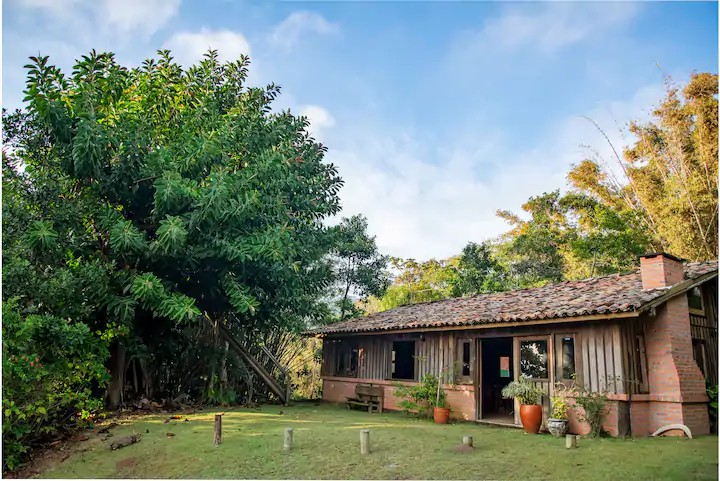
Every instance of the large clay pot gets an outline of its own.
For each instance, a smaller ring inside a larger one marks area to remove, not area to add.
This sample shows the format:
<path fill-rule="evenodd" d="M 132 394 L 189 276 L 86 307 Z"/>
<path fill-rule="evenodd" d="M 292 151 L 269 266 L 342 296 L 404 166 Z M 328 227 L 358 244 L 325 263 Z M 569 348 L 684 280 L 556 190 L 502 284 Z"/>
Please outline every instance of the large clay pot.
<path fill-rule="evenodd" d="M 525 431 L 530 434 L 536 434 L 539 432 L 542 422 L 542 405 L 530 405 L 520 404 L 520 416 L 521 422 Z"/>
<path fill-rule="evenodd" d="M 449 422 L 450 410 L 449 408 L 434 407 L 433 414 L 434 420 L 436 424 L 446 424 Z"/>

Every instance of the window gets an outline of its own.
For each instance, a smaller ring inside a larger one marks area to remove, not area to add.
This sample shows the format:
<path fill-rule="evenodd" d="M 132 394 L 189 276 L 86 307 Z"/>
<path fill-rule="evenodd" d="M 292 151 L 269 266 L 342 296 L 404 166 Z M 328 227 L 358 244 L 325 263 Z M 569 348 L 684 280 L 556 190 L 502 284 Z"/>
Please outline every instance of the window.
<path fill-rule="evenodd" d="M 357 377 L 358 355 L 358 346 L 357 342 L 349 341 L 339 341 L 336 345 L 336 350 L 335 375 L 345 377 Z"/>
<path fill-rule="evenodd" d="M 648 392 L 647 375 L 647 366 L 645 344 L 643 336 L 637 335 L 635 338 L 635 345 L 638 361 L 635 366 L 636 370 L 636 377 L 640 387 L 640 392 Z"/>
<path fill-rule="evenodd" d="M 703 339 L 692 338 L 693 356 L 704 377 L 708 376 L 706 375 L 706 369 L 705 344 Z"/>
<path fill-rule="evenodd" d="M 464 341 L 462 344 L 462 359 L 461 376 L 470 376 L 470 371 L 471 345 L 470 341 Z"/>
<path fill-rule="evenodd" d="M 520 370 L 521 374 L 534 379 L 548 379 L 548 344 L 546 340 L 527 340 L 520 342 Z"/>
<path fill-rule="evenodd" d="M 695 287 L 689 291 L 687 295 L 688 301 L 689 310 L 693 313 L 697 314 L 704 315 L 704 309 L 701 289 L 699 287 Z"/>
<path fill-rule="evenodd" d="M 575 339 L 574 335 L 564 334 L 560 334 L 555 336 L 556 362 L 556 375 L 558 380 L 571 381 L 576 371 L 575 360 Z"/>
<path fill-rule="evenodd" d="M 393 379 L 412 380 L 415 378 L 414 367 L 415 341 L 395 341 L 392 346 L 392 355 L 391 360 L 392 364 L 391 369 Z"/>

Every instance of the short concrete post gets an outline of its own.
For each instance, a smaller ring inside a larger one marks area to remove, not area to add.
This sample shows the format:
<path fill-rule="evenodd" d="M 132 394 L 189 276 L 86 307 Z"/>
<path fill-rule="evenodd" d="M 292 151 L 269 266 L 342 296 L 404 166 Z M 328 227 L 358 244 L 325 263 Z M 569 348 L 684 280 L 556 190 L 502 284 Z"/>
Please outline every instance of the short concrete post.
<path fill-rule="evenodd" d="M 285 451 L 287 451 L 291 450 L 292 446 L 293 438 L 293 428 L 287 428 L 285 429 L 284 442 L 283 447 Z"/>
<path fill-rule="evenodd" d="M 463 445 L 466 446 L 470 447 L 474 447 L 473 442 L 473 436 L 463 436 Z"/>
<path fill-rule="evenodd" d="M 566 448 L 568 449 L 577 448 L 577 435 L 571 434 L 567 434 L 566 437 Z"/>
<path fill-rule="evenodd" d="M 361 455 L 365 455 L 369 454 L 370 450 L 370 430 L 366 429 L 360 430 L 360 449 Z"/>
<path fill-rule="evenodd" d="M 215 447 L 219 446 L 222 441 L 222 433 L 221 435 L 222 427 L 222 414 L 215 414 L 214 433 L 214 443 Z"/>

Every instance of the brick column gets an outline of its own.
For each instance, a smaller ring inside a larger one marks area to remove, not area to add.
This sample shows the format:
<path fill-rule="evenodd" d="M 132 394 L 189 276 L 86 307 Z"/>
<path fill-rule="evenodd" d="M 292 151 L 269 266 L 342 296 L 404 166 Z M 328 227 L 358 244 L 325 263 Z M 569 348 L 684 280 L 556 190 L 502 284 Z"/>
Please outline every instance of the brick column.
<path fill-rule="evenodd" d="M 649 317 L 646 324 L 646 348 L 649 392 L 648 425 L 649 434 L 664 425 L 677 423 L 687 425 L 693 434 L 709 434 L 709 424 L 705 380 L 693 357 L 689 312 L 686 295 L 680 294 L 659 308 L 655 317 Z"/>

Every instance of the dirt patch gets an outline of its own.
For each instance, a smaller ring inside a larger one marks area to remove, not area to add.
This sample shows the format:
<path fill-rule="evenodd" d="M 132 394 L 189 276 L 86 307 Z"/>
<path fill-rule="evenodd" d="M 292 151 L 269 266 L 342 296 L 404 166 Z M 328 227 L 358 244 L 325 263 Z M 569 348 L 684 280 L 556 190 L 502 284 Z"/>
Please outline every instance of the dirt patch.
<path fill-rule="evenodd" d="M 133 474 L 134 469 L 136 468 L 139 462 L 137 458 L 133 456 L 117 461 L 115 466 L 117 477 L 130 477 L 129 475 Z"/>
<path fill-rule="evenodd" d="M 95 444 L 101 442 L 100 438 L 91 437 L 86 434 L 80 433 L 67 440 L 53 443 L 52 447 L 37 452 L 24 468 L 16 472 L 8 473 L 3 477 L 13 479 L 23 479 L 32 478 L 43 472 L 53 468 L 66 460 L 74 453 L 85 451 Z"/>
<path fill-rule="evenodd" d="M 457 446 L 453 449 L 453 450 L 458 453 L 468 453 L 474 451 L 473 447 L 462 444 Z"/>

